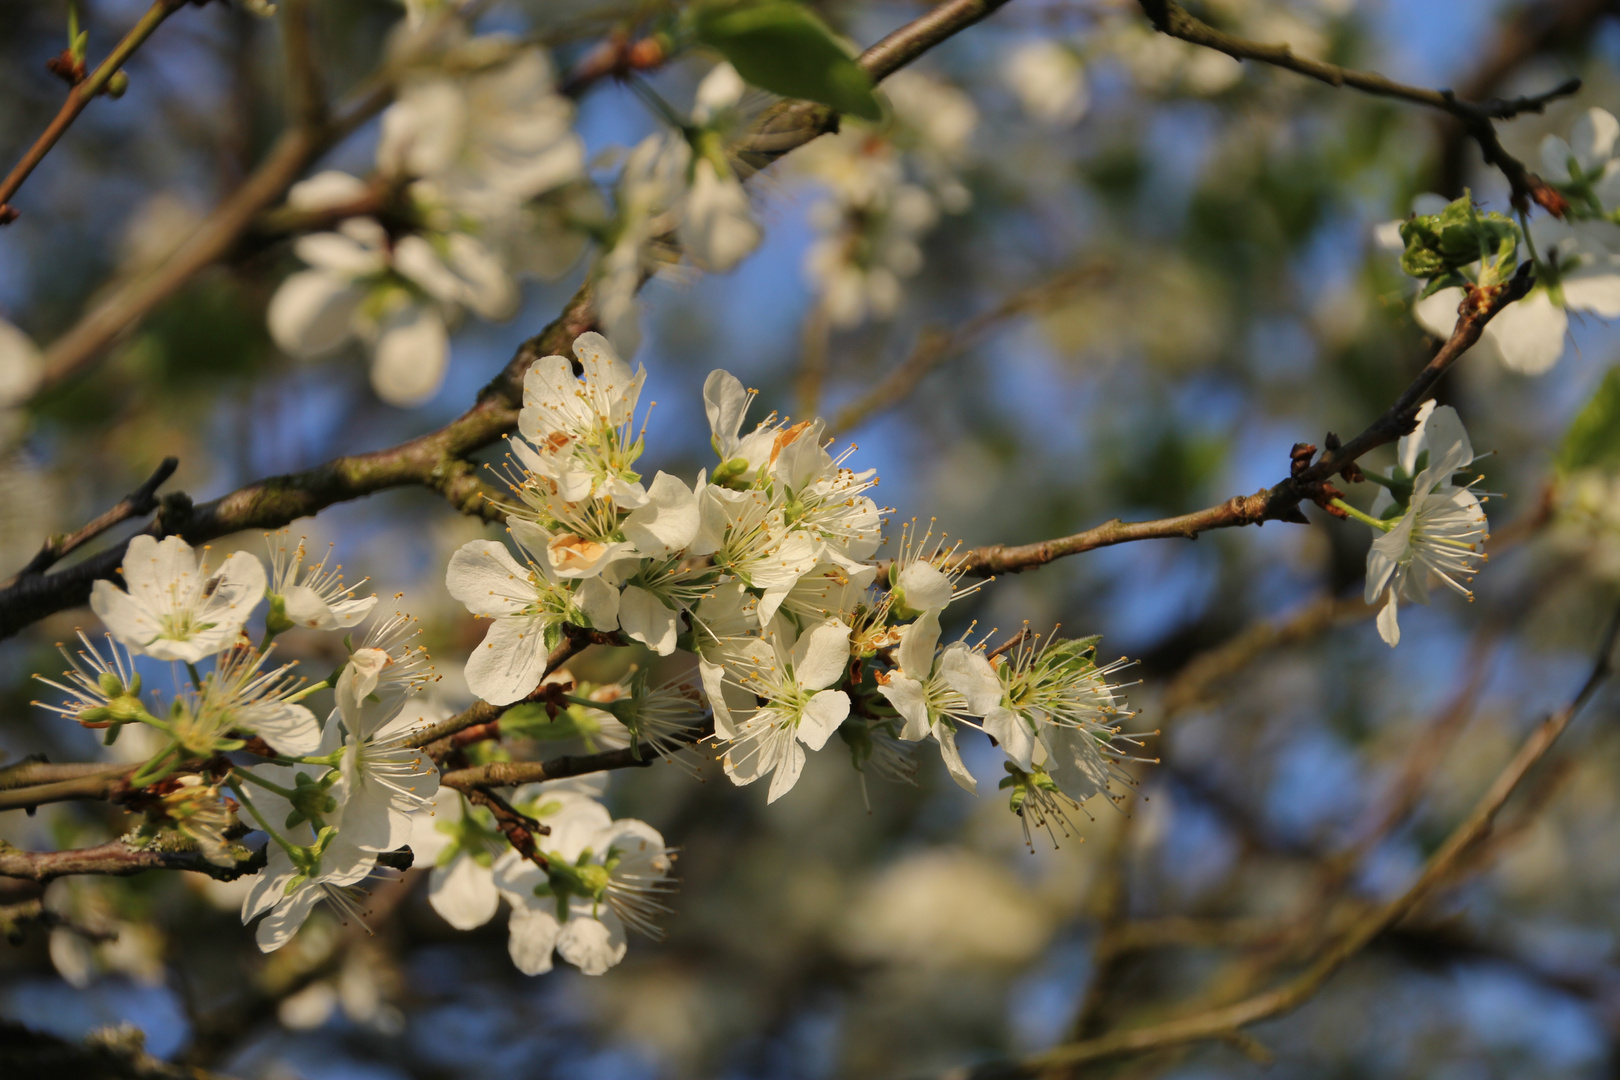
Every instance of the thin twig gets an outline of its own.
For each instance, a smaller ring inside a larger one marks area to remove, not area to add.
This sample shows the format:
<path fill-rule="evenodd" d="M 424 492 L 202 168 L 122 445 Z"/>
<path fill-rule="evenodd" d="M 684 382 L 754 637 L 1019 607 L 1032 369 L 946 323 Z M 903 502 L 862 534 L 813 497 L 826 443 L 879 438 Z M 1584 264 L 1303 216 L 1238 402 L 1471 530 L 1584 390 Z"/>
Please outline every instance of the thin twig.
<path fill-rule="evenodd" d="M 1511 282 L 1488 288 L 1475 287 L 1463 300 L 1454 332 L 1393 405 L 1371 425 L 1336 451 L 1325 451 L 1317 461 L 1280 483 L 1249 496 L 1236 496 L 1216 506 L 1165 519 L 1136 522 L 1114 520 L 1070 536 L 1023 545 L 996 545 L 963 551 L 954 561 L 968 574 L 983 576 L 1026 570 L 1066 556 L 1116 544 L 1150 539 L 1193 538 L 1212 529 L 1257 525 L 1273 520 L 1307 523 L 1298 506 L 1334 474 L 1374 448 L 1392 442 L 1411 430 L 1417 408 L 1435 384 L 1478 340 L 1489 320 L 1525 293 L 1532 283 L 1527 262 Z"/>
<path fill-rule="evenodd" d="M 0 225 L 6 224 L 18 217 L 18 211 L 8 204 L 21 186 L 93 99 L 104 91 L 109 80 L 166 19 L 191 0 L 157 0 L 125 36 L 97 69 L 82 81 L 71 87 L 60 109 L 45 130 L 0 183 Z"/>
<path fill-rule="evenodd" d="M 843 408 L 830 427 L 836 432 L 848 432 L 875 414 L 893 407 L 910 394 L 926 375 L 942 363 L 981 340 L 986 333 L 1015 317 L 1044 309 L 1064 299 L 1077 290 L 1094 285 L 1112 275 L 1113 269 L 1109 264 L 1096 264 L 1064 272 L 1051 280 L 1039 283 L 1014 293 L 997 306 L 951 330 L 924 330 L 911 353 L 863 396 Z"/>
<path fill-rule="evenodd" d="M 1239 60 L 1251 59 L 1283 68 L 1336 87 L 1348 86 L 1369 94 L 1403 100 L 1440 110 L 1454 117 L 1480 146 L 1486 162 L 1500 170 L 1510 183 L 1513 204 L 1523 211 L 1531 200 L 1560 217 L 1567 204 L 1561 195 L 1503 148 L 1492 121 L 1507 120 L 1526 113 L 1541 113 L 1550 102 L 1575 94 L 1581 87 L 1580 79 L 1569 80 L 1541 94 L 1479 102 L 1464 101 L 1448 89 L 1435 90 L 1396 82 L 1378 73 L 1348 68 L 1295 55 L 1289 45 L 1262 43 L 1220 31 L 1189 14 L 1172 0 L 1139 0 L 1145 13 L 1158 31 L 1193 44 L 1213 49 Z"/>
<path fill-rule="evenodd" d="M 23 569 L 0 586 L 6 589 L 23 576 L 37 576 L 71 552 L 123 521 L 151 513 L 158 508 L 157 489 L 171 477 L 178 467 L 178 458 L 166 457 L 147 480 L 111 508 L 73 533 L 55 535 L 49 538 L 41 549 Z"/>
<path fill-rule="evenodd" d="M 27 852 L 0 841 L 0 876 L 46 883 L 64 876 L 83 874 L 127 876 L 151 870 L 187 870 L 205 874 L 217 880 L 230 881 L 266 866 L 266 850 L 251 851 L 238 843 L 229 848 L 236 861 L 227 867 L 211 863 L 198 850 L 172 851 L 154 848 L 136 849 L 119 839 L 95 847 L 52 852 Z M 409 869 L 413 861 L 410 848 L 379 854 L 378 865 L 394 869 Z"/>

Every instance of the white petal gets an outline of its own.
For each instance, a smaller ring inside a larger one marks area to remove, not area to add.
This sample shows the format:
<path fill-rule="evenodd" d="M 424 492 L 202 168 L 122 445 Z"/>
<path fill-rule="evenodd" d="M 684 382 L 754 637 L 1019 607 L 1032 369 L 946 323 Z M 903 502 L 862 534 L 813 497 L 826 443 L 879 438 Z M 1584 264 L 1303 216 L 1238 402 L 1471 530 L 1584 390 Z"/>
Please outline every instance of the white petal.
<path fill-rule="evenodd" d="M 927 562 L 913 562 L 902 570 L 898 577 L 898 586 L 903 591 L 905 605 L 917 611 L 938 610 L 944 608 L 952 598 L 953 590 L 950 578 L 936 567 Z"/>
<path fill-rule="evenodd" d="M 320 210 L 340 207 L 353 202 L 365 196 L 369 189 L 365 182 L 349 174 L 335 170 L 326 170 L 288 188 L 286 200 L 289 206 L 306 210 Z"/>
<path fill-rule="evenodd" d="M 925 680 L 932 674 L 937 643 L 941 632 L 937 610 L 926 611 L 905 629 L 903 638 L 897 650 L 897 656 L 902 671 L 910 678 Z"/>
<path fill-rule="evenodd" d="M 1398 644 L 1400 637 L 1400 632 L 1397 619 L 1397 604 L 1394 590 L 1390 588 L 1385 604 L 1378 614 L 1376 622 L 1379 635 L 1392 649 Z"/>
<path fill-rule="evenodd" d="M 585 975 L 601 975 L 621 961 L 627 950 L 626 936 L 621 921 L 610 911 L 602 910 L 597 919 L 573 914 L 563 926 L 556 942 L 556 950 L 565 960 L 579 968 Z"/>
<path fill-rule="evenodd" d="M 820 750 L 834 731 L 843 723 L 850 711 L 850 699 L 843 690 L 822 690 L 814 695 L 804 707 L 799 725 L 796 732 L 797 738 L 812 750 Z"/>
<path fill-rule="evenodd" d="M 303 924 L 323 894 L 317 885 L 306 883 L 283 901 L 258 924 L 255 936 L 259 948 L 266 953 L 274 951 L 286 944 Z"/>
<path fill-rule="evenodd" d="M 592 628 L 602 631 L 618 630 L 620 623 L 619 614 L 621 602 L 619 590 L 610 585 L 600 577 L 592 577 L 581 581 L 574 594 L 575 605 Z"/>
<path fill-rule="evenodd" d="M 789 738 L 782 743 L 783 747 L 780 758 L 773 773 L 767 796 L 767 804 L 773 803 L 793 788 L 802 772 L 806 754 L 796 739 Z"/>
<path fill-rule="evenodd" d="M 1416 302 L 1413 310 L 1414 318 L 1423 329 L 1432 335 L 1442 339 L 1449 339 L 1458 319 L 1458 309 L 1464 297 L 1463 289 L 1458 288 L 1446 288 Z"/>
<path fill-rule="evenodd" d="M 1590 173 L 1613 157 L 1616 139 L 1620 132 L 1620 123 L 1612 114 L 1600 108 L 1590 108 L 1576 120 L 1571 131 L 1571 148 L 1584 171 Z"/>
<path fill-rule="evenodd" d="M 267 322 L 272 338 L 281 349 L 299 358 L 314 358 L 333 351 L 351 336 L 354 317 L 365 295 L 364 291 L 346 279 L 321 270 L 306 270 L 289 275 L 272 298 L 267 313 Z"/>
<path fill-rule="evenodd" d="M 977 782 L 963 762 L 955 742 L 955 733 L 948 725 L 941 723 L 934 728 L 933 733 L 940 747 L 942 758 L 952 779 L 965 790 L 976 794 Z"/>
<path fill-rule="evenodd" d="M 696 536 L 700 522 L 697 496 L 678 478 L 660 470 L 647 490 L 647 503 L 633 512 L 623 521 L 624 534 L 641 556 L 651 558 L 661 557 L 686 548 Z"/>
<path fill-rule="evenodd" d="M 469 542 L 455 552 L 447 567 L 446 586 L 450 594 L 475 615 L 502 615 L 522 611 L 528 602 L 523 596 L 534 597 L 535 588 L 528 578 L 530 571 L 519 565 L 505 546 L 495 541 L 478 540 Z"/>
<path fill-rule="evenodd" d="M 517 616 L 496 618 L 480 645 L 474 649 L 465 666 L 465 678 L 471 692 L 496 706 L 518 701 L 536 689 L 544 676 L 548 655 L 544 639 L 542 620 Z"/>
<path fill-rule="evenodd" d="M 251 729 L 282 754 L 297 756 L 315 754 L 321 747 L 322 731 L 313 713 L 307 708 L 299 704 L 281 703 L 273 707 L 256 709 L 251 718 Z"/>
<path fill-rule="evenodd" d="M 931 726 L 923 682 L 894 673 L 886 684 L 880 684 L 879 691 L 906 721 L 899 737 L 904 740 L 915 741 L 922 739 L 929 733 Z"/>
<path fill-rule="evenodd" d="M 983 653 L 959 641 L 949 646 L 940 657 L 939 676 L 966 699 L 969 712 L 982 717 L 1002 703 L 1003 687 L 993 668 Z"/>
<path fill-rule="evenodd" d="M 379 398 L 392 405 L 407 407 L 423 404 L 436 393 L 442 383 L 448 363 L 448 333 L 443 319 L 438 312 L 424 305 L 411 304 L 393 310 L 381 321 L 371 367 L 371 383 Z"/>
<path fill-rule="evenodd" d="M 484 925 L 495 915 L 499 904 L 499 894 L 495 886 L 493 871 L 464 854 L 458 854 L 446 867 L 435 866 L 430 874 L 429 901 L 436 912 L 455 929 L 466 931 Z"/>
<path fill-rule="evenodd" d="M 561 928 L 554 914 L 542 908 L 514 907 L 509 920 L 509 955 L 515 967 L 525 975 L 537 975 L 550 971 L 553 966 L 553 955 Z"/>
<path fill-rule="evenodd" d="M 1493 340 L 1505 367 L 1525 375 L 1537 375 L 1545 372 L 1555 364 L 1564 351 L 1568 321 L 1565 311 L 1553 303 L 1545 290 L 1536 288 L 1527 297 L 1508 306 L 1485 326 L 1484 336 Z"/>
<path fill-rule="evenodd" d="M 653 593 L 634 585 L 626 585 L 620 598 L 619 624 L 627 636 L 646 645 L 659 655 L 668 656 L 675 650 L 679 629 L 679 613 L 668 607 Z"/>
<path fill-rule="evenodd" d="M 793 648 L 792 659 L 795 681 L 806 690 L 820 690 L 831 686 L 841 680 L 847 672 L 850 660 L 849 643 L 851 628 L 836 618 L 830 618 L 803 634 Z"/>
<path fill-rule="evenodd" d="M 724 458 L 734 455 L 738 441 L 738 436 L 748 405 L 749 397 L 741 382 L 727 371 L 716 369 L 709 374 L 704 385 L 705 408 L 718 453 Z"/>
<path fill-rule="evenodd" d="M 1011 759 L 1026 771 L 1031 770 L 1035 741 L 1032 731 L 1021 715 L 1013 710 L 997 705 L 986 712 L 983 718 L 983 730 L 996 740 Z"/>

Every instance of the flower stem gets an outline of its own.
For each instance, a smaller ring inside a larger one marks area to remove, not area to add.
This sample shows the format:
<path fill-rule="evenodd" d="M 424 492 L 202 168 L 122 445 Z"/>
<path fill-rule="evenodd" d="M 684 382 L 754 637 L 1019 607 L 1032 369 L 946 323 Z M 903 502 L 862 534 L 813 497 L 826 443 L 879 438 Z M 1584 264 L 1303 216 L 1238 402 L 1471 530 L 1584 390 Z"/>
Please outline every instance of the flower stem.
<path fill-rule="evenodd" d="M 1372 516 L 1347 503 L 1341 499 L 1336 498 L 1330 501 L 1329 505 L 1346 513 L 1349 517 L 1362 522 L 1382 532 L 1390 532 L 1395 526 L 1395 522 L 1387 522 Z"/>
<path fill-rule="evenodd" d="M 251 774 L 234 769 L 227 783 L 241 805 L 245 807 L 258 825 L 272 840 L 284 849 L 297 865 L 298 859 L 295 846 L 272 827 L 245 793 L 238 779 Z"/>

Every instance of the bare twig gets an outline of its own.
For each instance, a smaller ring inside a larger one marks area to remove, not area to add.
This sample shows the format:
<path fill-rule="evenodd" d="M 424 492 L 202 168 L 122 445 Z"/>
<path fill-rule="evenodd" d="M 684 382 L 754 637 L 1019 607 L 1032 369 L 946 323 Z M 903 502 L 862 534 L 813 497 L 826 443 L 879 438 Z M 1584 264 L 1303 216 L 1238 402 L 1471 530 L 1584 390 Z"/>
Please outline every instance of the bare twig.
<path fill-rule="evenodd" d="M 46 129 L 0 183 L 0 226 L 18 217 L 18 211 L 8 204 L 21 186 L 93 99 L 105 90 L 110 80 L 165 19 L 191 0 L 157 0 L 93 73 L 70 88 L 66 99 Z"/>
<path fill-rule="evenodd" d="M 1488 321 L 1529 289 L 1531 281 L 1527 262 L 1510 283 L 1486 288 L 1475 287 L 1463 300 L 1454 332 L 1393 405 L 1371 425 L 1337 450 L 1325 451 L 1319 459 L 1278 484 L 1249 496 L 1236 496 L 1216 506 L 1165 519 L 1137 522 L 1114 520 L 1070 536 L 1023 545 L 996 545 L 964 551 L 955 560 L 967 573 L 984 576 L 1019 571 L 1046 564 L 1058 558 L 1116 544 L 1149 539 L 1194 538 L 1211 529 L 1256 525 L 1272 520 L 1305 523 L 1298 504 L 1313 495 L 1327 479 L 1374 448 L 1393 441 L 1410 431 L 1418 406 L 1439 379 L 1477 342 Z"/>
<path fill-rule="evenodd" d="M 178 468 L 178 458 L 169 457 L 164 459 L 148 479 L 114 506 L 73 533 L 55 535 L 49 538 L 41 549 L 25 567 L 0 587 L 9 587 L 22 577 L 39 575 L 75 549 L 121 522 L 153 512 L 158 506 L 157 490 Z"/>
<path fill-rule="evenodd" d="M 1541 113 L 1549 102 L 1572 95 L 1580 89 L 1580 79 L 1571 79 L 1542 94 L 1477 102 L 1464 101 L 1448 89 L 1435 90 L 1395 82 L 1378 73 L 1356 70 L 1295 55 L 1287 44 L 1267 44 L 1225 33 L 1190 15 L 1173 0 L 1139 0 L 1145 13 L 1158 31 L 1193 44 L 1211 48 L 1240 60 L 1250 59 L 1283 68 L 1336 87 L 1347 86 L 1369 94 L 1403 100 L 1437 109 L 1454 117 L 1480 146 L 1486 162 L 1500 170 L 1511 184 L 1513 204 L 1522 210 L 1532 201 L 1561 217 L 1567 204 L 1561 195 L 1504 149 L 1495 130 L 1494 121 L 1507 120 L 1526 113 Z"/>
<path fill-rule="evenodd" d="M 994 308 L 950 330 L 924 330 L 910 355 L 887 374 L 866 394 L 843 408 L 831 426 L 834 431 L 847 432 L 874 415 L 892 407 L 909 395 L 927 374 L 940 364 L 981 340 L 989 331 L 1020 315 L 1044 309 L 1063 300 L 1077 290 L 1095 285 L 1112 274 L 1112 267 L 1106 264 L 1096 264 L 1072 270 L 1014 293 Z"/>
<path fill-rule="evenodd" d="M 1616 612 L 1603 636 L 1591 672 L 1570 703 L 1538 725 L 1468 814 L 1427 862 L 1415 881 L 1397 898 L 1370 911 L 1298 975 L 1279 986 L 1236 1003 L 1162 1023 L 1061 1046 L 1011 1065 L 998 1065 L 953 1075 L 980 1077 L 1023 1075 L 1066 1075 L 1074 1066 L 1098 1059 L 1162 1049 L 1210 1039 L 1224 1039 L 1248 1025 L 1293 1011 L 1314 995 L 1340 967 L 1388 929 L 1394 926 L 1445 883 L 1487 837 L 1498 812 L 1612 672 L 1614 645 L 1620 633 L 1620 613 Z"/>

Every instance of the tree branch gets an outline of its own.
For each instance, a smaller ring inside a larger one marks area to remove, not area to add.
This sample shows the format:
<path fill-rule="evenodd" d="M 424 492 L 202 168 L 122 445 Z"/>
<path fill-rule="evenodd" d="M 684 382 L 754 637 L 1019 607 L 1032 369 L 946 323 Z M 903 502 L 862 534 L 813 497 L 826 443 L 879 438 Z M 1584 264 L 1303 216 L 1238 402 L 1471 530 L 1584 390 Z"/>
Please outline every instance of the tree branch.
<path fill-rule="evenodd" d="M 119 839 L 95 847 L 52 852 L 27 852 L 0 841 L 0 877 L 18 878 L 43 884 L 64 876 L 83 874 L 127 876 L 151 870 L 184 870 L 202 873 L 219 881 L 230 881 L 263 868 L 267 861 L 264 847 L 253 852 L 239 844 L 231 845 L 230 850 L 236 861 L 230 867 L 212 864 L 197 850 L 136 849 Z M 413 856 L 408 847 L 397 851 L 381 853 L 378 866 L 401 870 L 411 868 Z"/>
<path fill-rule="evenodd" d="M 950 1074 L 986 1080 L 991 1077 L 1068 1074 L 1072 1067 L 1095 1060 L 1174 1047 L 1193 1042 L 1224 1038 L 1248 1025 L 1293 1011 L 1314 995 L 1340 967 L 1388 929 L 1401 921 L 1451 876 L 1490 832 L 1494 819 L 1528 773 L 1552 747 L 1560 735 L 1612 673 L 1614 645 L 1620 634 L 1620 614 L 1617 610 L 1603 636 L 1589 676 L 1571 702 L 1539 725 L 1464 818 L 1426 863 L 1419 875 L 1401 896 L 1370 911 L 1298 975 L 1279 986 L 1236 1003 L 1162 1023 L 1061 1046 L 1010 1065 L 998 1065 Z"/>
<path fill-rule="evenodd" d="M 632 747 L 586 755 L 566 755 L 542 762 L 502 762 L 450 771 L 441 775 L 441 784 L 467 792 L 532 783 L 619 769 L 647 767 L 659 759 L 654 755 L 644 753 L 639 758 Z"/>
<path fill-rule="evenodd" d="M 1169 36 L 1227 54 L 1238 60 L 1254 60 L 1283 68 L 1336 87 L 1348 86 L 1369 94 L 1412 102 L 1447 113 L 1479 144 L 1487 163 L 1499 169 L 1510 182 L 1513 204 L 1523 211 L 1532 200 L 1561 218 L 1566 203 L 1562 196 L 1503 148 L 1492 121 L 1511 119 L 1525 113 L 1541 113 L 1549 102 L 1578 92 L 1581 81 L 1573 78 L 1546 92 L 1508 100 L 1496 99 L 1480 102 L 1461 101 L 1451 90 L 1434 90 L 1395 82 L 1378 73 L 1352 69 L 1295 55 L 1287 44 L 1267 44 L 1225 33 L 1190 15 L 1173 0 L 1139 0 L 1142 8 L 1157 30 Z"/>
<path fill-rule="evenodd" d="M 166 19 L 191 0 L 156 0 L 149 9 L 94 72 L 71 87 L 57 114 L 19 162 L 0 183 L 0 226 L 15 220 L 20 212 L 8 202 L 93 99 L 105 90 L 110 79 Z"/>
<path fill-rule="evenodd" d="M 1305 523 L 1298 504 L 1314 494 L 1326 480 L 1374 448 L 1392 442 L 1411 430 L 1418 406 L 1439 379 L 1477 342 L 1489 320 L 1531 288 L 1530 263 L 1525 263 L 1510 282 L 1491 287 L 1476 287 L 1463 299 L 1454 332 L 1393 405 L 1371 425 L 1337 450 L 1325 450 L 1319 459 L 1282 482 L 1249 496 L 1234 496 L 1223 503 L 1188 514 L 1142 522 L 1114 520 L 1070 536 L 1023 545 L 993 545 L 963 552 L 955 561 L 968 573 L 981 576 L 1026 570 L 1072 554 L 1138 540 L 1176 538 L 1195 539 L 1202 531 L 1259 524 L 1272 520 Z"/>

